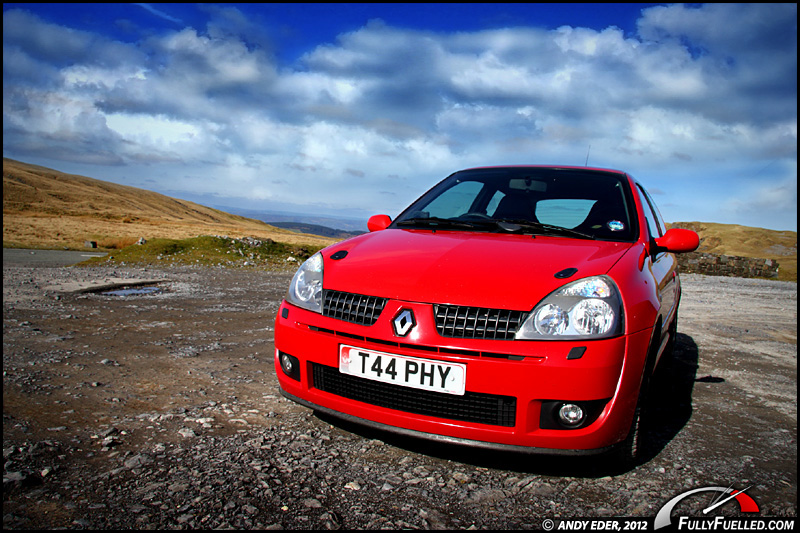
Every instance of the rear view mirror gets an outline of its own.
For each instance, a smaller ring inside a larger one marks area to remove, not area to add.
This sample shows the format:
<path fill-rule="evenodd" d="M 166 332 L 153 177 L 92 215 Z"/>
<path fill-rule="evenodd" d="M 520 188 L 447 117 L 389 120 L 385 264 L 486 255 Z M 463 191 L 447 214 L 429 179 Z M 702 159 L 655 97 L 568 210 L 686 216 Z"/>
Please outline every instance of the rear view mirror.
<path fill-rule="evenodd" d="M 544 182 L 534 180 L 528 177 L 529 178 L 515 179 L 509 180 L 509 188 L 513 190 L 520 190 L 530 192 L 545 192 L 547 189 L 547 184 Z"/>
<path fill-rule="evenodd" d="M 678 228 L 674 228 L 667 231 L 662 237 L 655 239 L 657 247 L 673 253 L 684 253 L 691 252 L 697 249 L 699 245 L 699 237 L 697 233 L 690 230 Z"/>
<path fill-rule="evenodd" d="M 380 215 L 375 215 L 369 218 L 368 223 L 368 230 L 371 232 L 383 230 L 387 228 L 391 223 L 391 218 L 386 215 L 382 214 Z"/>

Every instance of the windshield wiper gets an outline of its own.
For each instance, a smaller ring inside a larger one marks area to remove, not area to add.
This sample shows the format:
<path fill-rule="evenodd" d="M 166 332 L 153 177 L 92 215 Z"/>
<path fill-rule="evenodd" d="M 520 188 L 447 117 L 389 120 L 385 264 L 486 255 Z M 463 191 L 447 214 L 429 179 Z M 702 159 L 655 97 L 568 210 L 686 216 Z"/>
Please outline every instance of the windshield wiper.
<path fill-rule="evenodd" d="M 500 229 L 513 233 L 518 232 L 536 234 L 542 234 L 561 235 L 585 239 L 596 240 L 595 236 L 571 229 L 549 224 L 545 224 L 521 219 L 495 219 L 494 221 Z"/>
<path fill-rule="evenodd" d="M 480 229 L 486 229 L 494 226 L 494 222 L 490 221 L 470 221 L 447 219 L 436 217 L 420 217 L 395 222 L 398 227 L 411 227 L 441 229 L 467 229 L 471 230 Z"/>
<path fill-rule="evenodd" d="M 446 219 L 438 217 L 418 217 L 395 222 L 398 227 L 409 227 L 439 229 L 456 229 L 490 231 L 500 230 L 510 233 L 519 233 L 560 235 L 595 240 L 594 236 L 564 227 L 540 223 L 522 219 L 494 219 L 464 220 Z"/>

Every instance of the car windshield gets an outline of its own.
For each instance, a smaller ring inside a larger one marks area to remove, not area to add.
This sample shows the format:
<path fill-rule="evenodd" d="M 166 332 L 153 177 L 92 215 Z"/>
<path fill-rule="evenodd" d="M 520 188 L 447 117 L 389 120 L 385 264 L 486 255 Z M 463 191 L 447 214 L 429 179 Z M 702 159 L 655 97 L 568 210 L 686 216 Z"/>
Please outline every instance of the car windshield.
<path fill-rule="evenodd" d="M 561 235 L 570 237 L 622 241 L 632 241 L 636 230 L 633 203 L 628 183 L 622 174 L 597 170 L 529 167 L 508 167 L 465 170 L 451 175 L 415 202 L 396 219 L 393 226 L 399 228 L 437 229 Z"/>

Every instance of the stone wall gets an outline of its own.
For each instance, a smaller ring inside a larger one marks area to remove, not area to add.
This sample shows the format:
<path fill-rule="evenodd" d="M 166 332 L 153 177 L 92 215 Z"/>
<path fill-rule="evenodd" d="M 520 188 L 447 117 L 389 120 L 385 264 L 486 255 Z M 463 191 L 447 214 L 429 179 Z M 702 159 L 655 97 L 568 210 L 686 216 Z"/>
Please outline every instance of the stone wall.
<path fill-rule="evenodd" d="M 705 253 L 694 252 L 683 254 L 677 254 L 680 272 L 685 273 L 695 273 L 709 275 L 748 278 L 760 278 L 777 279 L 779 265 L 774 259 L 750 258 L 736 256 L 720 255 Z"/>

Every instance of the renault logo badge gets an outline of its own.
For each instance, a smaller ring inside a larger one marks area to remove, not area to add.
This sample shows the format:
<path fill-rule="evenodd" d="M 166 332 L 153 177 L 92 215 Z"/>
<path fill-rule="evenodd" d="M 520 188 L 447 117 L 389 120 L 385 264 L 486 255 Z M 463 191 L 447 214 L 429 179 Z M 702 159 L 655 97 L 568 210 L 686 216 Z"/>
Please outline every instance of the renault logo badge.
<path fill-rule="evenodd" d="M 416 325 L 414 314 L 410 309 L 401 309 L 399 313 L 395 317 L 392 322 L 395 335 L 401 337 L 405 337 Z"/>

